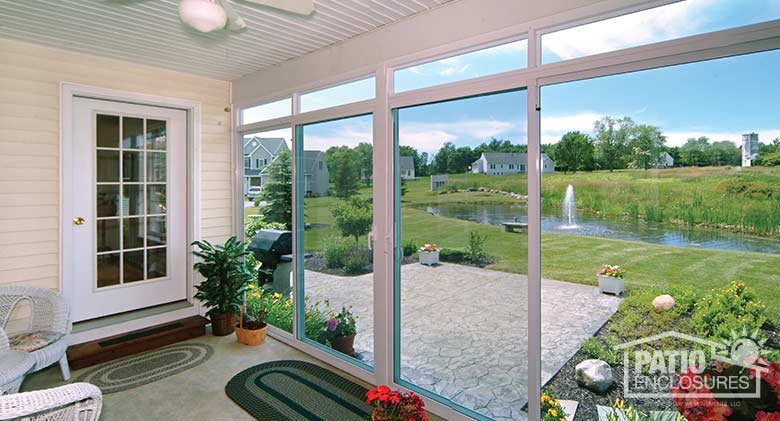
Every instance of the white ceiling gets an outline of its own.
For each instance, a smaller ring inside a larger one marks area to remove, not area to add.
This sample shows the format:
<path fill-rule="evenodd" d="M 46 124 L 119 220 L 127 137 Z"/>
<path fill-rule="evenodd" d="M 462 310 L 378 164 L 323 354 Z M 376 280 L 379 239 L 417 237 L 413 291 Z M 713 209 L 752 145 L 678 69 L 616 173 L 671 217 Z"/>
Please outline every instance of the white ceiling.
<path fill-rule="evenodd" d="M 204 35 L 186 27 L 178 19 L 178 0 L 0 0 L 0 36 L 66 49 L 89 53 L 226 80 L 231 80 L 342 41 L 443 4 L 453 0 L 315 0 L 315 11 L 311 16 L 305 17 L 233 0 L 234 7 L 247 23 L 249 28 L 239 32 L 221 31 Z"/>

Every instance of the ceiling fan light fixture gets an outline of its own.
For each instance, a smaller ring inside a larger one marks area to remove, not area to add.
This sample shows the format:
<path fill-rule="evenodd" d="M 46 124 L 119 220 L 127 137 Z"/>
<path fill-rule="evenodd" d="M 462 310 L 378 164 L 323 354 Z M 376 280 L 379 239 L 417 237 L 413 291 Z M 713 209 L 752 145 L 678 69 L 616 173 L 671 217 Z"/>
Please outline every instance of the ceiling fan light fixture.
<path fill-rule="evenodd" d="M 179 14 L 182 22 L 201 32 L 207 33 L 224 28 L 227 22 L 227 14 L 223 7 L 211 0 L 181 0 L 179 4 Z"/>

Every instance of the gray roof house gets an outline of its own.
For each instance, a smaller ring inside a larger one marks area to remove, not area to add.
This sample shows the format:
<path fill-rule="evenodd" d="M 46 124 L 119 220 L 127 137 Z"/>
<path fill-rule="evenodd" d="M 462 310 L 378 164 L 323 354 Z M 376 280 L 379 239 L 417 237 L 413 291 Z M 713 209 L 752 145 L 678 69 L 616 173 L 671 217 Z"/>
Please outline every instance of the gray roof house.
<path fill-rule="evenodd" d="M 263 171 L 268 164 L 274 161 L 280 152 L 285 151 L 290 151 L 284 138 L 268 138 L 252 137 L 243 139 L 244 180 L 244 193 L 246 194 L 249 188 L 253 186 L 261 186 L 264 184 L 263 175 Z"/>
<path fill-rule="evenodd" d="M 664 151 L 660 153 L 657 161 L 655 167 L 658 168 L 669 168 L 674 167 L 674 159 L 669 153 Z"/>
<path fill-rule="evenodd" d="M 414 161 L 412 157 L 408 156 L 400 156 L 399 163 L 400 177 L 403 179 L 415 179 L 415 172 Z"/>
<path fill-rule="evenodd" d="M 492 175 L 498 175 L 520 173 L 527 173 L 527 153 L 511 153 L 485 152 L 471 165 L 473 173 L 482 173 Z M 550 173 L 554 172 L 555 166 L 555 162 L 545 153 L 541 154 L 542 160 L 542 173 Z"/>
<path fill-rule="evenodd" d="M 306 196 L 327 196 L 329 193 L 329 173 L 327 165 L 324 158 L 324 153 L 321 151 L 304 151 L 303 163 L 304 179 L 304 192 Z"/>

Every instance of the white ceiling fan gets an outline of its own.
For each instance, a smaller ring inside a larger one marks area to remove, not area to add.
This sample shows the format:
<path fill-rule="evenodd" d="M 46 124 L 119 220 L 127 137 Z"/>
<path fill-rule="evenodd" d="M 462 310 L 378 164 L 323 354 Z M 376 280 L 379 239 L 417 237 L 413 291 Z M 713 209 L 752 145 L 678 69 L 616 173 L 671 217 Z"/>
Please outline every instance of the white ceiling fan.
<path fill-rule="evenodd" d="M 231 0 L 181 0 L 179 4 L 179 14 L 183 23 L 201 32 L 206 33 L 221 29 L 238 30 L 245 28 L 246 24 L 231 5 Z M 247 3 L 270 7 L 297 14 L 310 15 L 314 10 L 313 0 L 240 0 Z"/>

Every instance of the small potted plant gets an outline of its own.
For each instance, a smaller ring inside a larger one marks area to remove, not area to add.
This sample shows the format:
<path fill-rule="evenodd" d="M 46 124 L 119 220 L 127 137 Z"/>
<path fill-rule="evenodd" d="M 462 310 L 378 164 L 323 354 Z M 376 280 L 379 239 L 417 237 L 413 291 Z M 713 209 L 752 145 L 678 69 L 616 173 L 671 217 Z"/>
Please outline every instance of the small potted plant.
<path fill-rule="evenodd" d="M 439 263 L 439 247 L 435 244 L 425 244 L 419 248 L 418 252 L 419 262 L 424 265 L 428 265 L 430 266 L 435 265 Z"/>
<path fill-rule="evenodd" d="M 625 272 L 619 265 L 613 265 L 603 264 L 597 272 L 599 291 L 603 293 L 610 293 L 616 295 L 621 295 L 624 291 L 624 278 Z"/>
<path fill-rule="evenodd" d="M 424 406 L 424 402 L 419 396 L 412 392 L 407 392 L 393 391 L 387 386 L 382 385 L 371 390 L 366 393 L 367 404 L 374 407 L 371 416 L 371 421 L 426 421 L 428 420 Z"/>
<path fill-rule="evenodd" d="M 227 240 L 224 245 L 213 245 L 207 241 L 196 241 L 191 244 L 200 249 L 192 253 L 201 259 L 193 267 L 205 278 L 200 284 L 195 286 L 197 292 L 194 297 L 199 300 L 209 309 L 206 314 L 210 319 L 214 336 L 223 336 L 233 333 L 235 325 L 235 315 L 240 309 L 245 286 L 253 276 L 246 266 L 243 257 L 248 254 L 243 243 L 238 241 L 235 236 Z"/>
<path fill-rule="evenodd" d="M 324 339 L 330 344 L 331 348 L 340 352 L 351 356 L 355 356 L 354 346 L 354 342 L 356 334 L 356 321 L 357 317 L 351 312 L 351 308 L 343 307 L 341 312 L 330 311 L 329 317 L 325 322 Z"/>
<path fill-rule="evenodd" d="M 242 306 L 241 315 L 236 331 L 238 342 L 248 345 L 254 346 L 263 344 L 265 342 L 267 330 L 267 325 L 264 320 L 266 315 L 264 291 L 259 287 L 253 284 L 249 284 L 246 288 L 244 302 Z"/>

